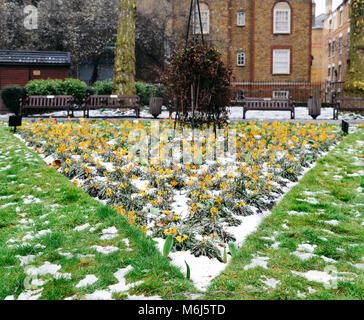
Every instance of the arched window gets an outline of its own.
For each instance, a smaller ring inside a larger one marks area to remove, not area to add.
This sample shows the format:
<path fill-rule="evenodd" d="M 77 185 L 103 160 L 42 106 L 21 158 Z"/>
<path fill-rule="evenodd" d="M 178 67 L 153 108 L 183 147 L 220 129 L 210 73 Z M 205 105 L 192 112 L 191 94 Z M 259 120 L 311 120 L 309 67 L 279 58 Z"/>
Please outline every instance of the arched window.
<path fill-rule="evenodd" d="M 239 52 L 237 55 L 237 66 L 245 66 L 245 53 L 243 52 Z"/>
<path fill-rule="evenodd" d="M 290 34 L 291 32 L 291 9 L 288 3 L 286 2 L 279 2 L 274 6 L 273 19 L 273 33 L 276 34 Z"/>
<path fill-rule="evenodd" d="M 210 28 L 210 11 L 208 5 L 204 3 L 200 3 L 201 18 L 203 31 L 203 34 L 209 34 Z M 201 34 L 201 31 L 199 19 L 198 9 L 196 9 L 196 19 L 195 17 L 193 21 L 196 21 L 196 32 L 197 34 Z"/>

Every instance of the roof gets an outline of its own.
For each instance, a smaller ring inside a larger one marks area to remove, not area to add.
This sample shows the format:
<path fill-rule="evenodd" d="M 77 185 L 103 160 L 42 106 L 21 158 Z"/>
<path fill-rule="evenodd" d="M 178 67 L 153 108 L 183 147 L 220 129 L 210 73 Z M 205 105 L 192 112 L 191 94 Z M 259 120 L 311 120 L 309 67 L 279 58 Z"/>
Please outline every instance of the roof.
<path fill-rule="evenodd" d="M 45 51 L 29 51 L 7 50 L 0 50 L 0 64 L 30 64 L 39 65 L 43 64 L 48 65 L 69 65 L 71 61 L 70 60 L 70 52 Z"/>
<path fill-rule="evenodd" d="M 323 29 L 325 18 L 326 20 L 326 14 L 323 13 L 316 17 L 315 22 L 315 26 L 314 24 L 313 29 Z"/>

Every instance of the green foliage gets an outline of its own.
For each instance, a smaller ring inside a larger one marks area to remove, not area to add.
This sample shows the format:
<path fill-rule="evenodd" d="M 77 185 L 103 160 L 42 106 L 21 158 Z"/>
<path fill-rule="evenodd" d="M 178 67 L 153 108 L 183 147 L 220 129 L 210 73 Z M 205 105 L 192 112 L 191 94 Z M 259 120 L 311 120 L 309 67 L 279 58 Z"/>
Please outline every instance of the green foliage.
<path fill-rule="evenodd" d="M 69 78 L 64 80 L 57 79 L 37 80 L 33 80 L 28 83 L 25 88 L 29 95 L 74 95 L 76 104 L 81 104 L 83 100 L 86 96 L 88 88 L 85 82 L 78 79 Z"/>
<path fill-rule="evenodd" d="M 150 96 L 151 98 L 151 93 L 146 83 L 140 82 L 136 82 L 135 85 L 137 94 L 140 98 L 140 103 L 143 105 L 148 105 L 149 101 Z"/>
<path fill-rule="evenodd" d="M 100 95 L 111 95 L 112 93 L 112 81 L 96 81 L 93 86 L 94 92 L 95 94 Z"/>
<path fill-rule="evenodd" d="M 149 99 L 152 97 L 159 97 L 163 98 L 164 102 L 164 103 L 168 102 L 168 89 L 162 84 L 149 84 L 142 82 L 136 82 L 135 85 L 137 94 L 140 98 L 141 104 L 144 105 L 149 105 Z"/>
<path fill-rule="evenodd" d="M 81 104 L 86 95 L 87 91 L 87 87 L 86 83 L 78 79 L 74 79 L 70 78 L 64 80 L 61 86 L 61 90 L 62 94 L 67 95 L 74 95 L 76 105 L 77 104 Z"/>
<path fill-rule="evenodd" d="M 29 81 L 27 85 L 25 87 L 26 90 L 29 95 L 61 95 L 63 94 L 62 85 L 62 80 L 58 79 L 49 79 L 45 80 L 33 80 Z"/>
<path fill-rule="evenodd" d="M 169 235 L 166 239 L 163 250 L 163 256 L 168 257 L 169 254 L 172 248 L 173 244 L 173 236 L 171 235 Z"/>
<path fill-rule="evenodd" d="M 224 252 L 223 261 L 226 265 L 227 261 L 227 252 L 226 247 L 224 247 Z"/>
<path fill-rule="evenodd" d="M 8 86 L 10 87 L 5 87 L 1 92 L 1 97 L 6 107 L 12 112 L 16 114 L 18 114 L 19 108 L 19 103 L 20 99 L 25 98 L 26 94 L 26 92 L 24 88 L 17 86 Z"/>
<path fill-rule="evenodd" d="M 186 279 L 190 280 L 190 278 L 191 272 L 190 267 L 186 261 L 185 260 L 186 268 Z"/>
<path fill-rule="evenodd" d="M 229 242 L 229 245 L 228 243 L 230 253 L 233 258 L 236 256 L 236 252 L 237 252 L 236 248 L 235 243 L 231 242 Z"/>

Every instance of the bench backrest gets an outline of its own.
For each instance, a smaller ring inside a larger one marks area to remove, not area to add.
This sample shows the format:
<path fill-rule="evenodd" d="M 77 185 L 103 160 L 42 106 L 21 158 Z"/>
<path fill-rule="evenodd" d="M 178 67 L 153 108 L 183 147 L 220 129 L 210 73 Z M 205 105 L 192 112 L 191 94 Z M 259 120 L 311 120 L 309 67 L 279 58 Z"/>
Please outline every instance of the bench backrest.
<path fill-rule="evenodd" d="M 338 97 L 336 98 L 335 99 L 335 103 L 340 106 L 338 107 L 341 109 L 364 109 L 364 98 L 356 97 Z"/>
<path fill-rule="evenodd" d="M 90 96 L 86 98 L 86 105 L 89 106 L 110 108 L 122 106 L 129 107 L 138 107 L 139 105 L 140 100 L 139 96 L 135 95 L 90 95 Z"/>
<path fill-rule="evenodd" d="M 66 96 L 48 95 L 50 96 L 27 96 L 25 100 L 25 102 L 23 106 L 28 107 L 46 108 L 59 107 L 66 107 L 70 106 L 73 100 L 73 96 L 68 95 Z"/>
<path fill-rule="evenodd" d="M 290 99 L 282 98 L 263 98 L 245 97 L 244 102 L 245 106 L 253 108 L 274 109 L 285 108 L 289 108 L 292 106 L 292 102 Z"/>

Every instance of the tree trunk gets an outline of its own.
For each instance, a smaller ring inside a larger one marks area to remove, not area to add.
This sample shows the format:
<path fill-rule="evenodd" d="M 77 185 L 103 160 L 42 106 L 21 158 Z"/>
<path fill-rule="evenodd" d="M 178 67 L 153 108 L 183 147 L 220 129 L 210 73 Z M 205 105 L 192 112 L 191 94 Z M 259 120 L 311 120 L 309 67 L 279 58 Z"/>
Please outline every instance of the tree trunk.
<path fill-rule="evenodd" d="M 97 56 L 93 61 L 93 72 L 90 80 L 90 84 L 93 85 L 98 79 L 99 70 L 99 66 L 101 58 L 101 56 Z"/>
<path fill-rule="evenodd" d="M 352 0 L 351 5 L 351 17 L 350 38 L 350 42 L 349 61 L 347 78 L 345 86 L 345 96 L 364 96 L 364 0 Z"/>
<path fill-rule="evenodd" d="M 119 11 L 118 34 L 115 51 L 114 77 L 113 82 L 113 90 L 114 94 L 129 95 L 135 94 L 136 91 L 135 86 L 135 32 L 136 10 L 136 0 L 119 0 Z"/>

